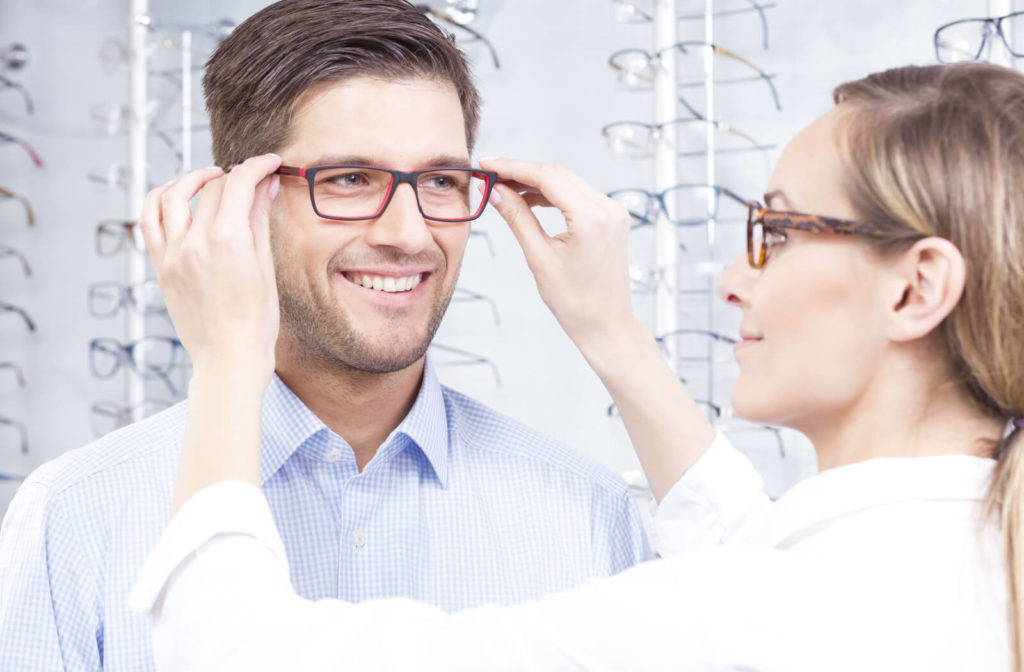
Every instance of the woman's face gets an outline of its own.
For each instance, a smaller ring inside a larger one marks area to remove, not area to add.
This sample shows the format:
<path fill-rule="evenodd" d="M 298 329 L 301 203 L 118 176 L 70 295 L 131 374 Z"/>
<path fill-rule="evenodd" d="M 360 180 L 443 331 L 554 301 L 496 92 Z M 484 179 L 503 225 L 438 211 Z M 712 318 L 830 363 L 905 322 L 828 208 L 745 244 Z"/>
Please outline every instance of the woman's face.
<path fill-rule="evenodd" d="M 735 350 L 740 373 L 732 392 L 732 405 L 740 416 L 752 421 L 782 425 L 812 433 L 817 424 L 834 422 L 840 414 L 856 410 L 856 404 L 870 388 L 887 341 L 885 329 L 886 309 L 880 286 L 881 265 L 855 238 L 836 234 L 786 231 L 786 241 L 768 247 L 768 261 L 761 269 L 750 268 L 744 253 L 725 271 L 718 284 L 720 297 L 741 309 L 740 341 Z M 842 189 L 844 173 L 834 138 L 840 113 L 835 108 L 803 130 L 786 147 L 769 182 L 765 204 L 770 208 L 848 219 L 858 219 Z"/>

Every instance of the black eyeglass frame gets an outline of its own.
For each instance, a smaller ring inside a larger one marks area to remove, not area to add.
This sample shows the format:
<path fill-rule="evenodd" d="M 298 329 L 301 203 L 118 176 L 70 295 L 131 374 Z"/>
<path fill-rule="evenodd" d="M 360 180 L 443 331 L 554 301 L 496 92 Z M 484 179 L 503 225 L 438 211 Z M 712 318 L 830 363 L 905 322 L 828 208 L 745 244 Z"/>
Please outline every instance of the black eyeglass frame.
<path fill-rule="evenodd" d="M 281 166 L 274 173 L 279 175 L 301 177 L 307 181 L 310 200 L 313 209 L 317 216 L 323 219 L 338 221 L 365 221 L 375 219 L 381 216 L 390 203 L 398 186 L 402 184 L 409 184 L 415 195 L 418 210 L 425 220 L 444 223 L 462 223 L 476 220 L 484 211 L 494 185 L 498 178 L 497 173 L 476 168 L 458 167 L 436 167 L 408 172 L 367 165 L 341 164 L 309 167 Z M 349 217 L 326 215 L 318 209 L 314 193 L 315 177 L 320 170 L 357 169 L 374 170 L 392 174 L 387 193 L 375 213 L 369 216 Z M 462 171 L 484 180 L 485 187 L 478 210 L 470 216 L 462 218 L 444 218 L 430 217 L 423 211 L 418 192 L 417 178 L 421 175 L 446 171 Z"/>

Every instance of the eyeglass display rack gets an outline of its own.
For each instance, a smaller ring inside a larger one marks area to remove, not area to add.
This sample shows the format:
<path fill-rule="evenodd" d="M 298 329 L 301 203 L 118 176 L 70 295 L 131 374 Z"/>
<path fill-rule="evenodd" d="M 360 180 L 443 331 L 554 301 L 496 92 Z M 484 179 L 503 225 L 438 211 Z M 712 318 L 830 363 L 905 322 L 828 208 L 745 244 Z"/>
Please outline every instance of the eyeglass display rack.
<path fill-rule="evenodd" d="M 678 227 L 670 220 L 666 207 L 658 208 L 654 226 L 654 299 L 653 328 L 669 364 L 679 376 L 681 368 L 698 360 L 707 365 L 703 390 L 690 389 L 695 398 L 703 399 L 710 418 L 717 425 L 732 412 L 716 403 L 718 397 L 715 348 L 717 339 L 706 338 L 706 353 L 696 358 L 678 351 L 674 342 L 663 335 L 694 331 L 716 334 L 715 299 L 715 276 L 725 268 L 715 255 L 718 233 L 718 208 L 709 204 L 708 211 L 711 215 L 703 225 L 707 254 L 707 258 L 698 258 L 681 248 Z M 704 117 L 709 120 L 716 120 L 716 85 L 715 56 L 719 49 L 715 40 L 716 20 L 753 10 L 760 14 L 767 49 L 767 24 L 764 11 L 777 5 L 749 0 L 750 8 L 720 11 L 713 0 L 703 0 L 703 13 L 698 13 L 693 3 L 685 0 L 653 0 L 651 11 L 645 11 L 629 0 L 611 0 L 635 16 L 640 15 L 653 27 L 653 55 L 668 52 L 679 43 L 678 28 L 681 20 L 703 20 L 703 43 L 711 48 L 703 49 L 703 76 L 698 85 L 703 91 Z M 660 194 L 685 181 L 677 148 L 677 127 L 673 122 L 680 118 L 679 82 L 675 57 L 660 60 L 654 74 L 654 125 L 662 133 L 654 148 L 654 194 Z M 700 155 L 689 159 L 702 162 L 707 185 L 715 185 L 718 172 L 716 126 L 708 123 Z M 707 311 L 702 317 L 704 329 L 680 329 L 681 304 L 684 294 L 688 301 L 699 295 Z M 680 287 L 680 271 L 688 271 L 704 277 L 700 290 Z M 738 431 L 770 428 L 753 425 L 747 427 L 738 425 L 730 429 Z M 784 446 L 777 430 L 773 430 L 780 453 L 784 457 Z M 685 381 L 689 388 L 693 381 Z"/>

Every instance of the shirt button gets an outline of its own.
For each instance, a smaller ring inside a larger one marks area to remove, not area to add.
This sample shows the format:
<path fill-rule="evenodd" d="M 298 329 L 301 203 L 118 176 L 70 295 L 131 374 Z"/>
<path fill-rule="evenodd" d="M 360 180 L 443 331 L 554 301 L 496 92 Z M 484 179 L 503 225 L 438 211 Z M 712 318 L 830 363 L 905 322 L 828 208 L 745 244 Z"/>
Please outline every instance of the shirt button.
<path fill-rule="evenodd" d="M 336 448 L 330 450 L 325 454 L 325 458 L 330 462 L 337 462 L 342 459 L 343 453 L 341 449 Z"/>
<path fill-rule="evenodd" d="M 364 546 L 366 542 L 366 538 L 364 532 L 360 530 L 353 531 L 352 540 L 353 544 L 356 548 L 360 548 Z"/>

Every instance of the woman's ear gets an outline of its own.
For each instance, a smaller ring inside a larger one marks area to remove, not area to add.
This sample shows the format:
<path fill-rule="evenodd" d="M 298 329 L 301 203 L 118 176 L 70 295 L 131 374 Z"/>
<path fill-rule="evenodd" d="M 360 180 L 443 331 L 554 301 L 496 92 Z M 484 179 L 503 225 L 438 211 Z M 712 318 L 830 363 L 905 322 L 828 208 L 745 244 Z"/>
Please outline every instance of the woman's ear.
<path fill-rule="evenodd" d="M 905 342 L 923 338 L 933 331 L 953 311 L 964 291 L 966 272 L 963 256 L 956 246 L 944 238 L 928 237 L 917 242 L 898 256 L 891 267 L 892 277 L 889 312 L 888 336 L 895 342 Z"/>

